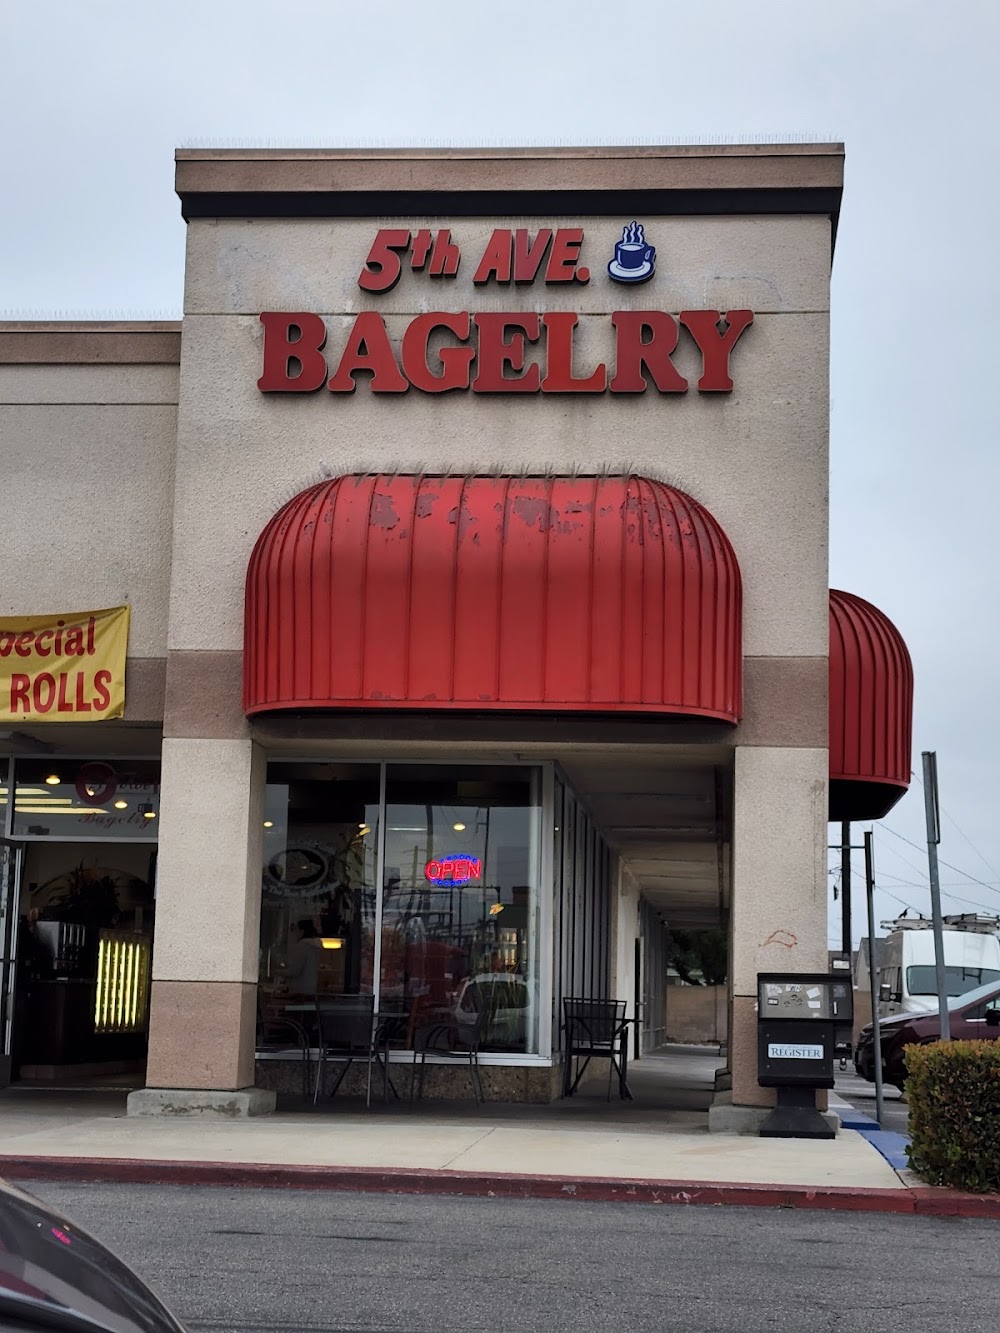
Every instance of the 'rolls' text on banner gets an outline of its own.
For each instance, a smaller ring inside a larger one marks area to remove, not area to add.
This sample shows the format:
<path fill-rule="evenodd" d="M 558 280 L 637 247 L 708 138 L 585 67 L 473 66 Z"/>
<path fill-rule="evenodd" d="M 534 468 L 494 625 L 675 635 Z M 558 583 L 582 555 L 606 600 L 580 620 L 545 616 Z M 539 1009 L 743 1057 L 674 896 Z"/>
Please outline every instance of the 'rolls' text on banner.
<path fill-rule="evenodd" d="M 0 722 L 30 723 L 95 721 L 120 717 L 124 713 L 126 660 L 130 617 L 129 606 L 82 613 L 29 617 L 0 617 Z"/>

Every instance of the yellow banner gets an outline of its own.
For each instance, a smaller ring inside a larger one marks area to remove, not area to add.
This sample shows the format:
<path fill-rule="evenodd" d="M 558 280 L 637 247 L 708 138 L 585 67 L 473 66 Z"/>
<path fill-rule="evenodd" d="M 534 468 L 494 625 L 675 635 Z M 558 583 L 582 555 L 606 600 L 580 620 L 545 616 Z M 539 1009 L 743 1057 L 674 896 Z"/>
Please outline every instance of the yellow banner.
<path fill-rule="evenodd" d="M 0 723 L 36 723 L 96 721 L 120 717 L 124 713 L 126 660 L 130 617 L 129 606 L 89 612 L 38 617 L 0 617 Z"/>

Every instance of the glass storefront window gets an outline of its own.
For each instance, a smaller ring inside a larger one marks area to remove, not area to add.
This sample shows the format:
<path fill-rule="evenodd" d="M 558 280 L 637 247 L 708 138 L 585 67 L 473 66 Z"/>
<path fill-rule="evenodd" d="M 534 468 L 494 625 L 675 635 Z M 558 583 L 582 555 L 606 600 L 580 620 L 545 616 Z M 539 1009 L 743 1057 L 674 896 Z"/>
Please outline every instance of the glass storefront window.
<path fill-rule="evenodd" d="M 316 993 L 373 993 L 380 784 L 379 765 L 270 763 L 266 790 L 260 944 L 260 979 L 262 995 L 294 995 L 314 998 Z"/>
<path fill-rule="evenodd" d="M 512 767 L 412 766 L 388 766 L 380 1005 L 400 1004 L 418 1019 L 445 1015 L 459 1026 L 472 1026 L 483 1007 L 482 1048 L 530 1054 L 538 1050 L 538 853 L 540 818 L 537 770 Z"/>
<path fill-rule="evenodd" d="M 555 785 L 554 836 L 554 912 L 557 934 L 556 973 L 553 997 L 553 1032 L 561 1031 L 563 998 L 606 998 L 610 995 L 611 964 L 612 856 L 601 834 L 569 787 L 557 781 Z"/>
<path fill-rule="evenodd" d="M 14 836 L 111 841 L 126 839 L 156 840 L 159 813 L 160 765 L 158 761 L 115 759 L 110 761 L 89 759 L 31 759 L 17 759 L 14 768 Z M 0 813 L 10 798 L 6 787 L 0 789 Z"/>
<path fill-rule="evenodd" d="M 268 765 L 260 946 L 260 988 L 263 1005 L 279 1009 L 289 996 L 375 992 L 378 1012 L 400 1014 L 399 1041 L 408 1046 L 422 1023 L 447 1021 L 460 1029 L 480 1021 L 483 1049 L 525 1054 L 539 1051 L 539 885 L 541 812 L 539 769 L 515 766 L 387 765 L 383 805 L 379 765 L 273 762 Z M 380 819 L 384 819 L 384 844 L 380 861 Z"/>

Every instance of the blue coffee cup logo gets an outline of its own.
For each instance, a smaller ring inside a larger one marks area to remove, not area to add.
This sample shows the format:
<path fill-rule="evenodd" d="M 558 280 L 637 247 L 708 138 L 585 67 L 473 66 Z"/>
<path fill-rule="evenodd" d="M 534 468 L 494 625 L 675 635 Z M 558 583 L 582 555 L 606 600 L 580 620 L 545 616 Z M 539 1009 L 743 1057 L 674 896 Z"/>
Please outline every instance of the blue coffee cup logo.
<path fill-rule="evenodd" d="M 646 243 L 643 225 L 635 221 L 623 228 L 622 240 L 615 245 L 615 256 L 608 266 L 609 276 L 615 281 L 629 283 L 644 282 L 652 276 L 655 268 L 655 248 Z"/>

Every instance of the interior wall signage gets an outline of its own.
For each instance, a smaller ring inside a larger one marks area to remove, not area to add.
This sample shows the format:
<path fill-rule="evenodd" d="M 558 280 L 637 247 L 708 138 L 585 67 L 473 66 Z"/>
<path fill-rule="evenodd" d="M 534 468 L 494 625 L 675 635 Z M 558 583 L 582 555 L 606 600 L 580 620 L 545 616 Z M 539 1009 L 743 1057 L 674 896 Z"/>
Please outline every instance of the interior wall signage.
<path fill-rule="evenodd" d="M 702 359 L 696 386 L 701 393 L 727 393 L 733 389 L 730 365 L 733 349 L 754 319 L 752 310 L 683 310 L 676 314 L 654 308 L 612 311 L 613 361 L 580 368 L 576 338 L 580 317 L 575 311 L 427 311 L 410 320 L 397 347 L 381 313 L 373 307 L 356 313 L 343 345 L 329 358 L 327 351 L 328 328 L 323 318 L 314 312 L 262 311 L 263 361 L 258 387 L 262 393 L 353 393 L 363 373 L 372 393 L 471 391 L 475 393 L 642 394 L 650 384 L 662 394 L 686 393 L 690 386 L 672 359 L 682 339 L 693 341 Z M 540 228 L 533 236 L 527 228 L 496 227 L 481 252 L 472 255 L 474 286 L 488 294 L 493 289 L 541 284 L 570 291 L 591 282 L 592 270 L 582 262 L 586 233 L 579 227 Z M 441 290 L 457 275 L 464 256 L 450 229 L 379 228 L 356 281 L 362 292 L 376 298 L 391 291 L 406 271 L 422 274 Z M 626 224 L 611 256 L 602 256 L 601 270 L 613 284 L 635 285 L 649 282 L 655 275 L 656 252 L 639 221 Z M 540 360 L 529 362 L 529 349 L 538 344 Z"/>

